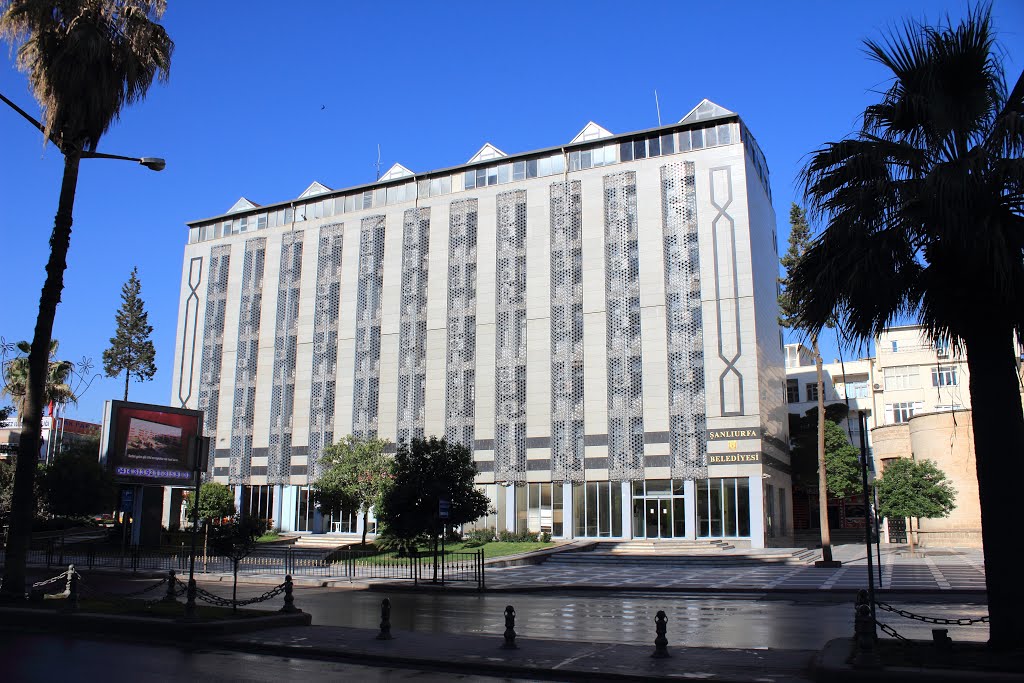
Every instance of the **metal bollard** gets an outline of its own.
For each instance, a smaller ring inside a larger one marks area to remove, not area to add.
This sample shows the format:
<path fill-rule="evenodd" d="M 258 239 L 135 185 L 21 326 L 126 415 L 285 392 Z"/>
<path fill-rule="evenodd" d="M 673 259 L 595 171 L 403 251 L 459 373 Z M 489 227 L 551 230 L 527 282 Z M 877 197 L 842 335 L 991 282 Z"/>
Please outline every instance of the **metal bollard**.
<path fill-rule="evenodd" d="M 391 623 L 390 619 L 391 615 L 391 604 L 389 598 L 384 598 L 381 603 L 381 616 L 380 631 L 376 638 L 378 640 L 388 640 L 393 639 L 391 632 Z"/>
<path fill-rule="evenodd" d="M 874 626 L 874 620 L 870 612 L 870 606 L 866 604 L 858 604 L 855 620 L 855 629 L 854 646 L 855 654 L 852 662 L 855 668 L 881 668 L 881 663 L 879 654 L 875 646 L 877 636 Z"/>
<path fill-rule="evenodd" d="M 948 629 L 932 629 L 933 644 L 939 652 L 947 653 L 952 650 L 952 641 L 948 634 Z"/>
<path fill-rule="evenodd" d="M 670 657 L 667 647 L 668 642 L 666 637 L 667 629 L 667 615 L 663 610 L 659 610 L 656 615 L 655 620 L 656 628 L 655 651 L 650 655 L 654 658 L 666 658 Z"/>
<path fill-rule="evenodd" d="M 68 571 L 69 573 L 69 592 L 67 606 L 67 610 L 77 610 L 79 607 L 79 596 L 80 592 L 79 581 L 79 577 L 73 565 L 69 565 Z"/>
<path fill-rule="evenodd" d="M 286 575 L 284 585 L 284 605 L 280 611 L 284 613 L 297 613 L 302 611 L 294 606 L 293 586 L 293 581 L 291 575 Z"/>
<path fill-rule="evenodd" d="M 516 637 L 515 626 L 515 617 L 516 613 L 512 605 L 507 605 L 504 611 L 505 622 L 504 641 L 500 649 L 519 649 L 515 642 Z"/>
<path fill-rule="evenodd" d="M 167 603 L 176 602 L 176 578 L 174 570 L 169 570 L 167 580 L 167 589 L 164 597 L 161 601 Z"/>

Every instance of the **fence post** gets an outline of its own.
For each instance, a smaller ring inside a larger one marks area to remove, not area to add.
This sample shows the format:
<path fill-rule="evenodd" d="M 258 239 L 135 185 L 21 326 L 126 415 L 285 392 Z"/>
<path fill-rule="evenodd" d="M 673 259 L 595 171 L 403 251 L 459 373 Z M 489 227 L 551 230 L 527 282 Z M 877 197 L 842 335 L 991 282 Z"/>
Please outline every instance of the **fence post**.
<path fill-rule="evenodd" d="M 515 642 L 516 637 L 515 626 L 515 611 L 512 605 L 507 605 L 504 611 L 505 622 L 504 641 L 500 649 L 519 649 Z"/>
<path fill-rule="evenodd" d="M 69 594 L 67 598 L 67 609 L 76 611 L 79 607 L 79 595 L 80 591 L 79 582 L 79 576 L 73 564 L 68 566 L 69 580 Z"/>
<path fill-rule="evenodd" d="M 47 541 L 46 556 L 46 564 L 48 570 L 51 567 L 53 558 L 54 542 L 52 538 Z"/>
<path fill-rule="evenodd" d="M 391 623 L 390 619 L 391 611 L 391 604 L 389 598 L 383 598 L 381 605 L 381 616 L 380 631 L 376 638 L 378 640 L 388 640 L 393 639 L 391 632 Z"/>
<path fill-rule="evenodd" d="M 95 561 L 95 545 L 90 545 L 87 552 L 87 562 L 88 568 L 92 569 Z"/>
<path fill-rule="evenodd" d="M 165 579 L 168 583 L 167 590 L 162 602 L 176 602 L 176 587 L 177 589 L 175 571 L 173 570 L 169 570 L 167 579 Z"/>
<path fill-rule="evenodd" d="M 479 587 L 480 591 L 486 591 L 485 576 L 485 556 L 483 548 L 478 549 L 479 559 L 479 564 L 480 568 L 479 579 Z"/>
<path fill-rule="evenodd" d="M 668 641 L 666 636 L 667 630 L 667 615 L 663 610 L 659 610 L 656 615 L 655 620 L 656 628 L 655 651 L 651 656 L 654 658 L 666 658 L 670 657 L 667 648 Z"/>
<path fill-rule="evenodd" d="M 286 575 L 284 585 L 284 606 L 280 611 L 288 614 L 302 611 L 294 606 L 293 586 L 293 581 L 291 575 Z"/>

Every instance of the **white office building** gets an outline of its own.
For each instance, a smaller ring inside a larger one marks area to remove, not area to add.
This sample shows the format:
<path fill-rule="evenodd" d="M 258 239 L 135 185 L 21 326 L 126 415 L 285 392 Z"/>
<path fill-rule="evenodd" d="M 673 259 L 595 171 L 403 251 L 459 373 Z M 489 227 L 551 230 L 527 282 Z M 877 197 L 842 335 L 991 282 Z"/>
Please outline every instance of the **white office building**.
<path fill-rule="evenodd" d="M 322 449 L 342 434 L 375 435 L 399 443 L 418 436 L 443 435 L 472 449 L 480 484 L 497 512 L 482 522 L 499 529 L 546 531 L 556 537 L 729 539 L 756 547 L 784 543 L 791 530 L 785 503 L 790 494 L 784 359 L 777 317 L 776 225 L 764 156 L 739 116 L 705 99 L 677 124 L 619 135 L 591 122 L 570 142 L 510 155 L 487 143 L 460 167 L 417 173 L 397 164 L 373 184 L 336 190 L 315 182 L 296 198 L 262 206 L 242 198 L 224 215 L 190 222 L 183 268 L 171 404 L 204 410 L 206 434 L 215 438 L 209 476 L 236 487 L 241 507 L 287 530 L 357 532 L 354 516 L 325 520 L 308 500 Z"/>

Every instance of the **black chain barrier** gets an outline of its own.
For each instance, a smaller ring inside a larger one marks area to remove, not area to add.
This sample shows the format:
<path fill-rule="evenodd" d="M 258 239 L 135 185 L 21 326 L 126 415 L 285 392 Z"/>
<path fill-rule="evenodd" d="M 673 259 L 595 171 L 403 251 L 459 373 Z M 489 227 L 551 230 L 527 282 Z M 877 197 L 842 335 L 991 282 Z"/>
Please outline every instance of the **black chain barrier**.
<path fill-rule="evenodd" d="M 874 620 L 875 624 L 886 634 L 906 644 L 911 645 L 915 644 L 913 641 L 901 635 L 893 628 L 875 619 Z"/>
<path fill-rule="evenodd" d="M 982 623 L 989 623 L 990 617 L 987 615 L 977 618 L 961 618 L 951 619 L 947 618 L 931 617 L 915 614 L 906 610 L 897 608 L 889 604 L 876 600 L 875 603 L 878 608 L 898 615 L 906 618 L 937 625 L 948 625 L 967 626 Z"/>
<path fill-rule="evenodd" d="M 216 595 L 196 586 L 196 597 L 212 605 L 223 607 L 240 607 L 265 601 L 273 598 L 285 592 L 288 582 L 284 582 L 273 588 L 261 595 L 247 600 L 242 600 L 236 601 Z M 183 589 L 187 590 L 187 584 L 179 579 L 178 582 Z"/>
<path fill-rule="evenodd" d="M 169 578 L 165 577 L 155 584 L 137 591 L 116 594 L 96 589 L 88 585 L 84 578 L 76 572 L 80 582 L 80 587 L 83 592 L 98 600 L 124 606 L 137 606 L 140 601 L 132 599 L 152 592 L 168 583 Z M 142 601 L 142 604 L 148 607 L 167 600 L 167 595 L 156 598 Z M 179 588 L 172 593 L 176 597 L 180 597 L 185 591 Z"/>

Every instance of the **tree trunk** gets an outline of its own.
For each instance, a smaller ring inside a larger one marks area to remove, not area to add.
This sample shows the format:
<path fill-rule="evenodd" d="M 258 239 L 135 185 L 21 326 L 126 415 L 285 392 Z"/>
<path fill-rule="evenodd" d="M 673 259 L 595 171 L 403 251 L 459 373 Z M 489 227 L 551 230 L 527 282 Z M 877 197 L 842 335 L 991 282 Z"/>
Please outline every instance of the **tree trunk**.
<path fill-rule="evenodd" d="M 65 152 L 65 163 L 57 213 L 50 241 L 50 251 L 29 358 L 29 380 L 24 403 L 25 411 L 20 415 L 22 424 L 9 522 L 8 542 L 5 551 L 5 568 L 0 592 L 5 598 L 24 599 L 26 576 L 26 554 L 31 531 L 34 507 L 33 483 L 39 457 L 41 438 L 41 424 L 45 400 L 45 388 L 49 359 L 49 351 L 57 305 L 60 301 L 73 220 L 73 210 L 80 160 L 80 150 Z"/>
<path fill-rule="evenodd" d="M 368 508 L 364 508 L 363 513 L 363 524 L 361 545 L 364 546 L 366 545 L 367 532 L 368 526 Z"/>
<path fill-rule="evenodd" d="M 825 438 L 825 420 L 822 361 L 818 346 L 818 340 L 816 336 L 811 340 L 816 363 L 818 412 L 817 421 L 817 450 L 818 474 L 819 516 L 823 562 L 833 562 L 828 515 L 828 498 L 824 442 Z"/>
<path fill-rule="evenodd" d="M 910 550 L 910 556 L 913 557 L 914 555 L 915 546 L 913 532 L 913 518 L 909 517 L 906 521 L 907 521 L 907 536 L 909 544 Z"/>
<path fill-rule="evenodd" d="M 238 571 L 240 560 L 238 559 L 234 559 L 233 564 L 233 578 L 232 609 L 233 613 L 237 611 L 237 581 Z"/>
<path fill-rule="evenodd" d="M 129 385 L 130 375 L 130 370 L 126 369 L 125 387 L 124 394 L 124 402 L 128 400 Z"/>
<path fill-rule="evenodd" d="M 1016 354 L 1012 330 L 1008 326 L 1002 329 L 990 324 L 972 326 L 974 333 L 965 338 L 970 374 L 970 389 L 983 538 L 988 607 L 990 616 L 990 646 L 1000 649 L 1019 648 L 1024 640 L 1024 620 L 1019 616 L 1024 607 L 1024 583 L 1020 579 L 1014 543 L 1019 534 L 1019 512 L 1020 484 L 1024 479 L 1024 418 L 1014 358 Z"/>

